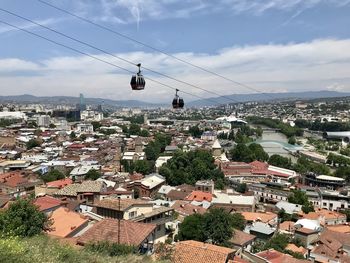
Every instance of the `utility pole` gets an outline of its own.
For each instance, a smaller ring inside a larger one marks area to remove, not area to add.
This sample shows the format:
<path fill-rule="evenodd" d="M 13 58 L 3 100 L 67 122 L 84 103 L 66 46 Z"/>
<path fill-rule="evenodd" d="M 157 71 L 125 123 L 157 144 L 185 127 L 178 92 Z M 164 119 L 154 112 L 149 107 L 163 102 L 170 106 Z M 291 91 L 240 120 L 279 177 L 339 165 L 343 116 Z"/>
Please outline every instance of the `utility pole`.
<path fill-rule="evenodd" d="M 121 211 L 121 206 L 120 201 L 121 197 L 119 195 L 118 198 L 118 208 L 119 212 L 118 221 L 118 246 L 120 243 L 120 222 L 122 214 Z"/>

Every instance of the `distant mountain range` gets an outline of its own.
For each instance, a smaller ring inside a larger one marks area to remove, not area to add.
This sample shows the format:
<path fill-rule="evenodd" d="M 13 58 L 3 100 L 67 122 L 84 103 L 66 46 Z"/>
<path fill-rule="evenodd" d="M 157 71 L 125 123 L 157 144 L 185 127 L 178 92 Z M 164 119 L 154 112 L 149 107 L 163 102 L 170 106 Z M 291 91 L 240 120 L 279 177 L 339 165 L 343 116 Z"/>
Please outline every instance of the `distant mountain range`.
<path fill-rule="evenodd" d="M 237 94 L 229 95 L 218 97 L 212 97 L 207 99 L 203 99 L 190 102 L 188 106 L 197 107 L 209 106 L 213 105 L 215 100 L 219 104 L 225 104 L 237 102 L 245 102 L 254 101 L 258 102 L 267 101 L 282 101 L 305 100 L 309 100 L 313 99 L 326 98 L 345 97 L 350 96 L 350 93 L 331 91 L 323 90 L 325 91 L 313 91 L 297 92 L 275 93 L 265 93 L 243 94 Z"/>
<path fill-rule="evenodd" d="M 0 96 L 0 102 L 7 102 L 34 103 L 45 104 L 43 103 L 54 104 L 65 104 L 72 105 L 79 104 L 80 101 L 80 97 L 64 96 L 44 96 L 42 97 L 25 94 L 25 95 L 4 96 Z M 85 103 L 88 105 L 100 105 L 100 104 L 117 107 L 158 107 L 163 106 L 162 104 L 152 103 L 145 102 L 137 100 L 115 100 L 99 98 L 85 98 Z"/>
<path fill-rule="evenodd" d="M 323 98 L 328 98 L 345 97 L 350 96 L 350 93 L 332 91 L 328 91 L 323 91 L 290 92 L 284 93 L 266 93 L 244 94 L 237 94 L 215 97 L 187 102 L 185 100 L 185 105 L 188 107 L 197 107 L 212 106 L 221 104 L 225 104 L 237 102 L 244 102 L 255 101 L 259 102 L 266 101 L 282 101 L 305 100 L 309 100 Z M 38 103 L 63 104 L 69 104 L 74 105 L 79 103 L 79 97 L 63 96 L 47 96 L 41 97 L 24 94 L 26 95 L 6 96 L 0 96 L 0 102 Z M 115 107 L 140 107 L 145 108 L 166 107 L 170 107 L 170 104 L 165 104 L 153 103 L 136 100 L 115 100 L 99 98 L 85 98 L 86 105 L 97 105 L 102 104 Z"/>

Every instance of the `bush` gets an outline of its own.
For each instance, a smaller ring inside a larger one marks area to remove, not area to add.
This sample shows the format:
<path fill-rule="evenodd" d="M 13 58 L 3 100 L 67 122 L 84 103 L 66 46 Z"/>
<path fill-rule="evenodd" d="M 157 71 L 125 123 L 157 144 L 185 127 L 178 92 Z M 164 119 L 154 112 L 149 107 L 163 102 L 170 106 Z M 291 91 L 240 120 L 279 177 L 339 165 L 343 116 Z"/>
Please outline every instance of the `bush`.
<path fill-rule="evenodd" d="M 33 236 L 39 234 L 44 230 L 48 229 L 50 222 L 44 213 L 40 212 L 36 206 L 28 199 L 20 199 L 9 205 L 9 208 L 0 214 L 0 231 L 5 235 L 11 235 L 23 237 L 29 236 Z"/>
<path fill-rule="evenodd" d="M 102 242 L 91 243 L 86 245 L 85 247 L 88 251 L 95 252 L 103 254 L 110 256 L 118 256 L 131 254 L 137 252 L 137 248 L 134 246 L 129 246 L 124 244 L 120 244 L 112 243 L 106 241 L 102 241 Z"/>

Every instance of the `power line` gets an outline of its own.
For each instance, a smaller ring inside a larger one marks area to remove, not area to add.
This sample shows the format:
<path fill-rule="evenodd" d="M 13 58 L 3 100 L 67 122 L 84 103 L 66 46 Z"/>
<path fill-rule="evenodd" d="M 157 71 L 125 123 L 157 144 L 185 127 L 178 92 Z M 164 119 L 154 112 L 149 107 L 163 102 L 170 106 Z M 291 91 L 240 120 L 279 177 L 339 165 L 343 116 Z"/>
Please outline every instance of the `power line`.
<path fill-rule="evenodd" d="M 4 21 L 0 20 L 0 24 L 1 23 L 16 29 L 27 33 L 47 41 L 63 47 L 83 55 L 86 56 L 115 67 L 132 74 L 134 74 L 134 72 L 130 70 L 126 69 L 115 64 L 105 60 L 89 54 L 85 52 L 81 51 L 77 49 L 61 43 L 43 36 L 33 32 Z M 213 102 L 216 104 L 220 104 L 220 102 L 218 102 L 212 99 L 206 98 L 181 90 L 180 91 L 180 92 L 195 97 Z M 169 85 L 156 80 L 148 77 L 146 79 L 163 86 L 173 90 L 177 89 Z"/>
<path fill-rule="evenodd" d="M 116 55 L 105 50 L 99 48 L 86 42 L 82 41 L 78 39 L 56 30 L 32 20 L 27 18 L 23 16 L 2 8 L 0 8 L 0 11 L 4 12 L 11 15 L 29 22 L 33 24 L 41 27 L 55 33 L 84 45 L 116 58 L 132 65 L 137 66 L 137 63 L 135 63 L 131 61 Z M 239 103 L 240 101 L 233 99 L 229 97 L 223 96 L 217 93 L 200 87 L 196 85 L 194 85 L 188 82 L 180 80 L 174 77 L 168 75 L 143 66 L 143 69 L 145 69 L 151 72 L 162 76 L 173 80 L 200 90 L 225 98 L 230 101 L 237 102 Z"/>
<path fill-rule="evenodd" d="M 81 16 L 75 14 L 65 9 L 59 7 L 43 0 L 36 0 L 39 2 L 76 18 L 85 22 L 93 25 L 102 29 L 110 32 L 121 37 L 129 40 L 143 46 L 160 53 L 172 58 L 183 63 L 193 67 L 201 70 L 207 73 L 214 75 L 232 83 L 261 94 L 273 99 L 270 95 L 260 91 L 241 82 L 236 81 L 223 75 L 192 63 L 178 57 L 162 50 L 140 41 L 136 39 L 103 25 L 90 20 Z M 226 97 L 221 95 L 220 95 L 222 97 Z"/>

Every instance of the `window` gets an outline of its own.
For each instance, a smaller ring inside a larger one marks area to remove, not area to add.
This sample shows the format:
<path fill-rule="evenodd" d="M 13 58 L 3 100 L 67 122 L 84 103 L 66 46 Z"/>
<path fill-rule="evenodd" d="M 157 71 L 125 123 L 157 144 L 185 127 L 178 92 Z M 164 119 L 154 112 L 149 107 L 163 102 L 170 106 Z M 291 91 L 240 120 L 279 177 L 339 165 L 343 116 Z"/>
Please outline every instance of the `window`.
<path fill-rule="evenodd" d="M 132 218 L 136 216 L 137 215 L 137 211 L 131 211 L 133 212 L 129 212 L 129 218 Z"/>
<path fill-rule="evenodd" d="M 157 231 L 160 231 L 161 229 L 161 225 L 158 225 L 157 227 Z"/>
<path fill-rule="evenodd" d="M 326 204 L 324 201 L 323 206 L 327 206 L 327 202 Z"/>

